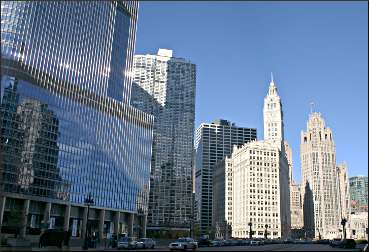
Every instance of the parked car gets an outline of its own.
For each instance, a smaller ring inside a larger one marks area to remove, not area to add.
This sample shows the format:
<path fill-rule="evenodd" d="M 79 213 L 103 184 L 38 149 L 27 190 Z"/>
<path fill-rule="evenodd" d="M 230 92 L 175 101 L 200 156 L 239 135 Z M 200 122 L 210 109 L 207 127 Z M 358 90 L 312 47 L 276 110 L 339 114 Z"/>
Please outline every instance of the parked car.
<path fill-rule="evenodd" d="M 65 231 L 52 229 L 48 229 L 41 233 L 39 240 L 39 247 L 41 248 L 47 246 L 57 246 L 58 248 L 62 248 L 63 244 L 63 243 L 68 244 L 70 236 L 69 232 Z"/>
<path fill-rule="evenodd" d="M 250 246 L 259 246 L 260 245 L 260 241 L 256 240 L 251 240 L 250 242 Z"/>
<path fill-rule="evenodd" d="M 201 247 L 210 247 L 212 244 L 212 242 L 209 238 L 205 237 L 201 237 L 198 242 L 198 246 Z"/>
<path fill-rule="evenodd" d="M 224 246 L 230 246 L 231 244 L 231 240 L 227 239 L 229 240 L 225 240 L 224 242 Z"/>
<path fill-rule="evenodd" d="M 213 239 L 215 240 L 211 241 L 211 246 L 215 247 L 219 247 L 224 245 L 224 241 L 219 239 Z"/>
<path fill-rule="evenodd" d="M 123 237 L 118 240 L 117 247 L 119 249 L 136 249 L 137 247 L 137 242 L 135 238 L 131 237 Z"/>
<path fill-rule="evenodd" d="M 250 245 L 250 240 L 244 239 L 242 239 L 242 243 L 241 241 L 242 246 L 246 246 Z"/>
<path fill-rule="evenodd" d="M 318 240 L 317 239 L 316 244 L 330 244 L 330 241 L 327 239 L 320 239 L 322 240 Z"/>
<path fill-rule="evenodd" d="M 334 240 L 330 240 L 329 244 L 331 247 L 335 247 L 339 246 L 342 240 L 340 239 L 332 239 Z"/>
<path fill-rule="evenodd" d="M 154 240 L 150 238 L 142 238 L 137 241 L 137 246 L 135 247 L 140 248 L 144 248 L 142 249 L 151 248 L 151 249 L 155 248 L 155 244 L 156 245 Z"/>
<path fill-rule="evenodd" d="M 185 237 L 187 238 L 179 238 L 175 241 L 169 244 L 169 246 L 168 246 L 171 251 L 178 250 L 184 250 L 184 251 L 188 249 L 192 249 L 194 251 L 197 249 L 198 245 L 198 243 L 191 238 L 189 237 Z"/>
<path fill-rule="evenodd" d="M 341 248 L 349 249 L 353 249 L 356 248 L 356 243 L 354 239 L 346 239 L 344 240 L 340 243 L 338 247 Z"/>

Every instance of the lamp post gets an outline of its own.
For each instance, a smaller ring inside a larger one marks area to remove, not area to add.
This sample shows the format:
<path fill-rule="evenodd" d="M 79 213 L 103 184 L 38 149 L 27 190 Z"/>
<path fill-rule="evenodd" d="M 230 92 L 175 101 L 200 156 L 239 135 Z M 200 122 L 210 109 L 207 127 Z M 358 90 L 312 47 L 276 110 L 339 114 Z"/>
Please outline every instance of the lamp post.
<path fill-rule="evenodd" d="M 88 248 L 87 231 L 88 227 L 89 211 L 90 206 L 94 204 L 94 201 L 92 197 L 91 198 L 91 193 L 89 193 L 87 199 L 86 197 L 84 202 L 86 206 L 87 204 L 87 213 L 86 228 L 84 236 L 85 236 L 83 248 L 85 250 L 89 249 Z"/>
<path fill-rule="evenodd" d="M 249 238 L 252 239 L 252 222 L 249 222 L 248 225 L 250 227 L 249 230 Z"/>
<path fill-rule="evenodd" d="M 345 226 L 347 222 L 347 220 L 348 219 L 344 218 L 341 220 L 341 224 L 343 227 L 343 239 L 346 240 L 346 230 Z"/>
<path fill-rule="evenodd" d="M 266 223 L 265 225 L 265 232 L 264 236 L 266 240 L 267 238 L 268 232 L 267 227 L 268 229 L 268 225 Z"/>

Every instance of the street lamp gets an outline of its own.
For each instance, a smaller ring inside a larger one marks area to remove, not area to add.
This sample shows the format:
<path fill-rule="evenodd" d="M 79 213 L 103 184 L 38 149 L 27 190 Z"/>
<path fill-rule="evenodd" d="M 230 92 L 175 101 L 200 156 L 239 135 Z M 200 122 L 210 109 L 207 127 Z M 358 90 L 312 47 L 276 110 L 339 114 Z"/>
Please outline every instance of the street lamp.
<path fill-rule="evenodd" d="M 343 235 L 345 241 L 346 239 L 346 231 L 345 226 L 347 222 L 347 220 L 348 219 L 344 218 L 341 220 L 341 224 L 343 227 Z"/>
<path fill-rule="evenodd" d="M 252 239 L 252 222 L 249 222 L 248 225 L 250 228 L 249 234 L 249 238 Z"/>
<path fill-rule="evenodd" d="M 267 227 L 268 229 L 268 225 L 266 223 L 265 226 L 265 232 L 264 236 L 266 240 L 267 238 L 268 233 L 266 232 L 268 232 Z"/>
<path fill-rule="evenodd" d="M 94 201 L 92 197 L 91 198 L 91 193 L 89 193 L 87 198 L 85 198 L 84 204 L 87 205 L 87 215 L 86 226 L 85 235 L 84 233 L 85 238 L 83 248 L 85 250 L 89 249 L 88 248 L 87 231 L 88 227 L 89 211 L 90 206 L 94 204 Z"/>

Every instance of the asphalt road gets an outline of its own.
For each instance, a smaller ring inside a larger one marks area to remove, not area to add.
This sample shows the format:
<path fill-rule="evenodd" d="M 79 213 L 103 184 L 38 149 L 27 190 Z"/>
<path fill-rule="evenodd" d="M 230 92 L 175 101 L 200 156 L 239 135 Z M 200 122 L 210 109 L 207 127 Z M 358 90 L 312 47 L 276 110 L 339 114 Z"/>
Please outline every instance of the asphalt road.
<path fill-rule="evenodd" d="M 270 245 L 256 246 L 235 246 L 213 247 L 200 247 L 195 251 L 344 251 L 348 252 L 361 251 L 360 249 L 345 249 L 333 248 L 328 245 L 318 244 L 268 244 Z M 69 249 L 65 247 L 62 249 L 54 247 L 38 248 L 17 248 L 7 249 L 3 247 L 0 251 L 83 251 L 81 247 L 73 247 L 69 248 Z M 169 251 L 168 246 L 159 246 L 154 249 L 147 249 L 125 250 L 119 250 L 122 251 Z M 119 251 L 116 249 L 108 249 L 101 248 L 97 249 L 90 249 L 87 251 Z M 191 249 L 186 251 L 192 251 Z"/>
<path fill-rule="evenodd" d="M 360 249 L 351 250 L 349 249 L 343 249 L 333 248 L 328 245 L 318 244 L 268 244 L 270 245 L 256 246 L 235 246 L 213 247 L 200 247 L 195 251 L 344 251 L 348 252 L 355 251 L 360 251 Z M 168 247 L 163 246 L 155 249 L 157 251 L 169 251 Z M 137 251 L 146 251 L 144 250 L 134 250 Z M 187 250 L 190 251 L 192 250 Z"/>

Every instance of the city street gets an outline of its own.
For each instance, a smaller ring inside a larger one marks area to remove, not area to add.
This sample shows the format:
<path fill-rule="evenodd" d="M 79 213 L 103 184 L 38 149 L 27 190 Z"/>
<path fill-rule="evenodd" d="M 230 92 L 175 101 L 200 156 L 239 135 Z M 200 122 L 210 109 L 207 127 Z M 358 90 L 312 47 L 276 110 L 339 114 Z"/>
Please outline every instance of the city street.
<path fill-rule="evenodd" d="M 213 247 L 200 247 L 195 251 L 361 251 L 359 248 L 355 249 L 345 249 L 333 248 L 328 245 L 318 244 L 269 244 L 271 245 L 255 246 L 235 246 Z M 63 250 L 55 247 L 47 247 L 42 249 L 38 248 L 32 248 L 31 252 L 32 251 L 86 251 L 79 247 L 72 247 L 69 249 L 64 248 Z M 147 249 L 125 250 L 119 250 L 122 251 L 169 251 L 168 246 L 160 246 L 154 249 Z M 90 249 L 87 251 L 119 251 L 116 249 L 107 249 L 102 248 L 98 249 Z M 29 247 L 28 249 L 24 249 L 10 250 L 13 251 L 30 251 Z M 3 251 L 7 251 L 7 250 L 3 248 Z"/>

